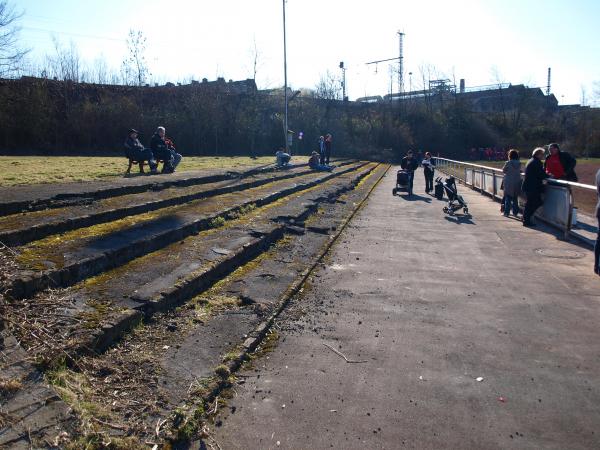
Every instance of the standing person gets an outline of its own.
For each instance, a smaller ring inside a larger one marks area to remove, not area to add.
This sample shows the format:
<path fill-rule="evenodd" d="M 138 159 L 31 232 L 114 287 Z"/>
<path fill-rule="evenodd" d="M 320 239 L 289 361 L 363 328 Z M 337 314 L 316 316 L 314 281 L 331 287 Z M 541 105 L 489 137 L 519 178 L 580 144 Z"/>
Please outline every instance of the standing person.
<path fill-rule="evenodd" d="M 598 198 L 598 202 L 596 208 L 596 216 L 598 223 L 598 232 L 597 239 L 595 245 L 595 257 L 594 272 L 598 275 L 600 275 L 600 168 L 596 175 L 596 185 Z"/>
<path fill-rule="evenodd" d="M 546 173 L 556 179 L 561 179 L 574 182 L 579 181 L 574 170 L 576 165 L 576 159 L 567 152 L 561 151 L 557 143 L 552 143 L 548 145 L 549 155 L 544 164 L 544 169 Z"/>
<path fill-rule="evenodd" d="M 518 197 L 521 191 L 521 164 L 518 150 L 512 149 L 508 152 L 508 161 L 504 164 L 503 171 L 505 175 L 503 180 L 504 204 L 503 212 L 505 217 L 508 217 L 512 207 L 513 216 L 517 216 L 519 211 L 518 201 Z"/>
<path fill-rule="evenodd" d="M 330 165 L 330 160 L 332 145 L 332 135 L 328 133 L 325 137 L 325 153 L 324 164 L 328 166 Z"/>
<path fill-rule="evenodd" d="M 541 196 L 544 188 L 543 184 L 543 180 L 548 178 L 548 174 L 544 171 L 543 163 L 541 161 L 545 153 L 543 148 L 538 147 L 533 151 L 531 159 L 527 162 L 525 170 L 525 177 L 523 183 L 522 189 L 526 196 L 526 203 L 523 218 L 523 226 L 534 226 L 531 219 L 535 212 L 543 203 Z"/>
<path fill-rule="evenodd" d="M 414 172 L 418 167 L 418 164 L 416 160 L 413 156 L 413 151 L 409 150 L 406 156 L 402 159 L 401 164 L 401 168 L 408 172 L 409 179 L 408 194 L 411 195 L 413 194 Z"/>
<path fill-rule="evenodd" d="M 318 142 L 318 146 L 319 150 L 318 152 L 320 156 L 320 164 L 324 165 L 325 163 L 325 140 L 324 136 L 320 136 Z"/>
<path fill-rule="evenodd" d="M 128 136 L 124 144 L 126 156 L 128 159 L 137 161 L 141 163 L 144 161 L 148 161 L 149 166 L 151 170 L 151 173 L 156 174 L 157 163 L 151 150 L 144 147 L 138 139 L 139 132 L 132 128 L 128 130 Z M 140 171 L 143 172 L 143 163 L 140 167 Z"/>
<path fill-rule="evenodd" d="M 433 191 L 433 184 L 435 164 L 434 160 L 432 160 L 430 152 L 426 152 L 424 158 L 421 163 L 423 167 L 426 187 L 425 190 L 426 193 Z"/>

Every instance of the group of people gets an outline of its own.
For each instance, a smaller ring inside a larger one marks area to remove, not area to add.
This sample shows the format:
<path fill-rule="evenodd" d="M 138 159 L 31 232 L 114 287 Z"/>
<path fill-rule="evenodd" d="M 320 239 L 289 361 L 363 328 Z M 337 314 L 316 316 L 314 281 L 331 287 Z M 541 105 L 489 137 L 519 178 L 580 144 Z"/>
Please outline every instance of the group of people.
<path fill-rule="evenodd" d="M 525 176 L 521 182 L 521 167 L 519 151 L 513 149 L 508 152 L 508 161 L 504 164 L 503 171 L 505 175 L 503 181 L 503 188 L 504 196 L 501 209 L 505 216 L 509 215 L 512 209 L 513 215 L 517 216 L 519 212 L 518 198 L 522 191 L 526 198 L 525 208 L 523 212 L 523 225 L 529 227 L 536 226 L 531 219 L 536 211 L 543 203 L 542 196 L 544 189 L 543 181 L 548 178 L 553 179 L 571 181 L 577 181 L 577 176 L 575 172 L 576 159 L 567 152 L 560 150 L 558 143 L 550 143 L 548 147 L 548 154 L 546 158 L 546 150 L 541 147 L 535 148 L 530 159 L 525 166 Z"/>
<path fill-rule="evenodd" d="M 161 173 L 173 173 L 182 159 L 182 155 L 177 152 L 172 140 L 166 136 L 166 131 L 165 127 L 159 126 L 150 141 L 150 147 L 146 149 L 139 139 L 139 131 L 133 128 L 129 129 L 127 138 L 124 144 L 126 157 L 131 160 L 137 161 L 141 163 L 147 162 L 150 168 L 152 175 L 158 173 L 158 165 L 159 161 L 163 161 L 163 167 Z"/>
<path fill-rule="evenodd" d="M 490 161 L 499 161 L 506 160 L 508 151 L 503 148 L 495 148 L 488 147 L 486 148 L 470 148 L 469 155 L 470 159 L 474 161 L 478 160 L 483 161 L 485 160 Z"/>
<path fill-rule="evenodd" d="M 422 165 L 424 174 L 426 187 L 425 192 L 430 193 L 433 189 L 433 183 L 435 167 L 435 162 L 432 158 L 430 152 L 426 152 L 421 160 L 420 156 L 415 157 L 414 152 L 410 149 L 401 162 L 401 168 L 407 172 L 408 176 L 408 194 L 413 195 L 414 173 L 420 165 Z"/>
<path fill-rule="evenodd" d="M 544 190 L 544 179 L 553 179 L 577 182 L 578 178 L 575 172 L 576 159 L 567 152 L 560 150 L 559 144 L 553 143 L 548 145 L 548 156 L 544 148 L 540 147 L 534 149 L 531 158 L 525 166 L 525 175 L 521 185 L 521 164 L 519 160 L 519 154 L 517 150 L 509 150 L 508 160 L 505 164 L 503 170 L 505 174 L 504 181 L 504 194 L 503 209 L 504 215 L 508 217 L 511 207 L 514 215 L 518 215 L 518 197 L 521 192 L 525 193 L 526 201 L 523 216 L 523 225 L 529 227 L 536 226 L 531 220 L 535 212 L 543 203 L 542 195 Z M 598 200 L 595 213 L 598 224 L 597 236 L 595 246 L 594 273 L 600 276 L 600 170 L 598 170 L 595 178 Z"/>
<path fill-rule="evenodd" d="M 514 216 L 519 214 L 518 197 L 523 192 L 526 198 L 523 214 L 523 225 L 529 227 L 536 226 L 532 220 L 537 209 L 543 205 L 544 180 L 553 179 L 577 182 L 578 178 L 575 171 L 576 159 L 567 152 L 561 150 L 558 144 L 552 142 L 548 147 L 548 155 L 543 147 L 534 148 L 531 159 L 526 164 L 524 177 L 521 183 L 521 164 L 519 160 L 519 154 L 517 150 L 509 150 L 508 159 L 503 168 L 504 175 L 503 186 L 504 197 L 503 202 L 503 212 L 505 216 L 509 216 L 511 209 Z M 598 169 L 595 180 L 598 199 L 596 210 L 596 218 L 598 222 L 598 232 L 595 247 L 594 273 L 600 276 L 600 171 Z"/>
<path fill-rule="evenodd" d="M 318 151 L 312 151 L 308 162 L 310 169 L 317 171 L 331 171 L 335 168 L 330 163 L 332 143 L 332 134 L 327 134 L 324 136 L 320 136 L 318 140 Z M 291 159 L 291 155 L 285 151 L 284 147 L 280 147 L 275 154 L 277 167 L 282 168 L 290 167 L 289 166 Z"/>
<path fill-rule="evenodd" d="M 575 169 L 577 161 L 572 155 L 565 151 L 561 150 L 559 144 L 552 143 L 547 146 L 547 150 L 541 147 L 534 148 L 530 159 L 525 166 L 524 179 L 521 175 L 522 167 L 518 150 L 512 149 L 507 152 L 507 160 L 502 168 L 504 175 L 502 188 L 504 195 L 501 208 L 502 213 L 508 217 L 512 211 L 513 216 L 518 216 L 520 211 L 518 201 L 519 195 L 524 194 L 526 200 L 523 215 L 523 226 L 531 227 L 536 226 L 532 219 L 535 213 L 543 204 L 544 180 L 551 179 L 577 182 L 578 178 Z M 409 195 L 413 192 L 414 171 L 421 165 L 423 166 L 427 193 L 433 190 L 433 183 L 435 164 L 429 152 L 425 153 L 424 159 L 420 163 L 411 150 L 402 160 L 401 167 L 409 173 Z M 598 170 L 595 179 L 598 198 L 596 209 L 596 216 L 598 223 L 598 232 L 595 246 L 594 273 L 600 276 L 600 170 Z"/>
<path fill-rule="evenodd" d="M 320 136 L 318 140 L 318 151 L 313 151 L 309 160 L 309 167 L 314 170 L 321 171 L 329 171 L 333 170 L 333 166 L 330 165 L 331 152 L 332 144 L 332 135 L 328 133 L 324 136 Z"/>

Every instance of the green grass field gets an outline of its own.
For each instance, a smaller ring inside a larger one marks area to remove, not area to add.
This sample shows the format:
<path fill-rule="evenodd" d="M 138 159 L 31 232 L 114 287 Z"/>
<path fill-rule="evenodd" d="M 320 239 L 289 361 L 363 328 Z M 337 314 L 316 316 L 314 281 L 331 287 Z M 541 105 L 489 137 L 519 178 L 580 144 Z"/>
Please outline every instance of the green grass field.
<path fill-rule="evenodd" d="M 33 156 L 0 156 L 0 186 L 9 186 L 44 183 L 80 182 L 84 181 L 103 180 L 113 177 L 123 177 L 128 164 L 125 157 L 67 157 L 57 156 L 53 157 Z M 255 159 L 248 157 L 184 157 L 177 172 L 206 169 L 225 169 L 232 170 L 275 163 L 275 159 L 272 155 Z M 132 169 L 132 176 L 136 176 L 140 169 L 136 165 Z M 145 170 L 149 170 L 146 165 Z"/>

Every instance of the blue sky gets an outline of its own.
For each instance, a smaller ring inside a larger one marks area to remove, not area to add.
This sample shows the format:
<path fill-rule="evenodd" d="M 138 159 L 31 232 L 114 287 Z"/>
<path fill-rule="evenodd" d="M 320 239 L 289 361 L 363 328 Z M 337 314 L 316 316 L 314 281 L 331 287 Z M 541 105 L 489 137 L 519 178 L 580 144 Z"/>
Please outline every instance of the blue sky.
<path fill-rule="evenodd" d="M 338 64 L 342 59 L 348 68 L 347 82 L 350 98 L 389 93 L 391 67 L 386 63 L 367 66 L 368 61 L 396 57 L 398 53 L 397 30 L 405 31 L 405 87 L 421 88 L 423 78 L 465 78 L 467 86 L 485 85 L 501 81 L 545 87 L 548 66 L 553 68 L 552 91 L 561 103 L 580 103 L 585 88 L 587 103 L 594 102 L 593 83 L 600 80 L 600 0 L 446 1 L 409 2 L 398 0 L 370 0 L 366 3 L 335 0 L 287 0 L 288 35 L 288 75 L 291 86 L 312 88 L 326 71 L 339 74 Z M 129 29 L 141 30 L 147 38 L 147 57 L 153 76 L 160 82 L 207 78 L 243 79 L 251 77 L 254 41 L 259 52 L 257 80 L 260 88 L 283 85 L 281 0 L 238 0 L 220 1 L 190 0 L 88 0 L 13 0 L 13 4 L 24 11 L 21 35 L 23 44 L 32 48 L 30 59 L 41 64 L 46 54 L 53 52 L 52 34 L 67 46 L 73 40 L 85 62 L 91 63 L 101 54 L 116 71 L 126 53 L 126 39 Z"/>

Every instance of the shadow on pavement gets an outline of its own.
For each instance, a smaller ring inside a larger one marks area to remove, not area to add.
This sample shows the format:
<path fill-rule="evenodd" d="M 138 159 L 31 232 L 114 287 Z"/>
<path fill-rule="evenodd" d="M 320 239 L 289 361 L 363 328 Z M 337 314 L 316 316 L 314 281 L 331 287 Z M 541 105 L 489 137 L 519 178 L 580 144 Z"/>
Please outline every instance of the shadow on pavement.
<path fill-rule="evenodd" d="M 396 195 L 406 201 L 423 201 L 427 203 L 431 203 L 431 198 L 423 196 L 416 194 L 409 195 L 407 194 L 403 195 Z"/>
<path fill-rule="evenodd" d="M 471 216 L 469 215 L 461 215 L 459 216 L 447 216 L 443 217 L 449 222 L 457 224 L 464 224 L 475 225 L 475 223 L 471 220 Z"/>

